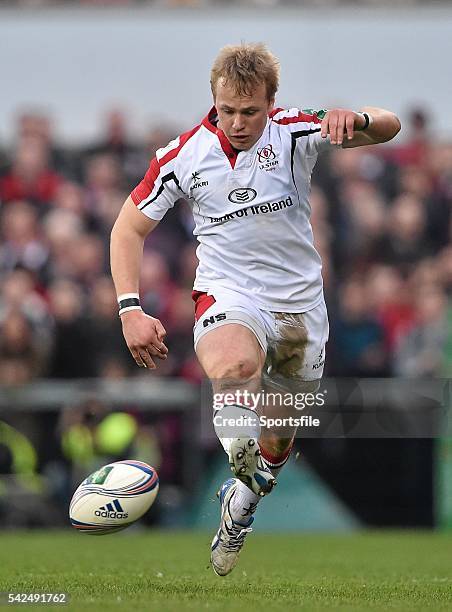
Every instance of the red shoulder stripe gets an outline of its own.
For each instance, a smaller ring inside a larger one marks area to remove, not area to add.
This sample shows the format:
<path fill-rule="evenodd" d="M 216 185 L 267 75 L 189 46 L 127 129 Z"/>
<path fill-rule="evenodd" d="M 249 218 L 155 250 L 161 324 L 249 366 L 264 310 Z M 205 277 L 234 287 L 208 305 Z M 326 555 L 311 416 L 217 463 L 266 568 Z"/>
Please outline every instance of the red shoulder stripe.
<path fill-rule="evenodd" d="M 188 141 L 200 128 L 202 124 L 199 124 L 189 131 L 183 134 L 179 138 L 179 145 L 174 149 L 170 151 L 163 157 L 158 162 L 160 167 L 161 167 L 176 157 L 180 151 L 183 147 Z"/>
<path fill-rule="evenodd" d="M 300 112 L 296 116 L 290 117 L 284 117 L 277 120 L 273 119 L 275 123 L 282 125 L 286 125 L 299 122 L 303 122 L 320 124 L 322 120 L 318 117 L 316 113 L 311 114 Z M 278 109 L 278 113 L 279 112 L 284 109 Z"/>
<path fill-rule="evenodd" d="M 196 132 L 200 129 L 201 125 L 197 125 L 196 127 L 180 136 L 178 146 L 170 151 L 159 160 L 157 158 L 153 158 L 150 163 L 149 167 L 143 179 L 132 192 L 131 195 L 132 199 L 136 205 L 140 204 L 144 199 L 148 197 L 153 190 L 157 179 L 163 166 L 176 157 L 183 147 Z"/>
<path fill-rule="evenodd" d="M 134 189 L 131 194 L 132 199 L 135 205 L 139 205 L 152 191 L 154 187 L 155 182 L 158 177 L 160 172 L 160 168 L 157 159 L 153 158 L 150 163 L 148 170 L 146 172 L 144 177 L 140 183 Z"/>

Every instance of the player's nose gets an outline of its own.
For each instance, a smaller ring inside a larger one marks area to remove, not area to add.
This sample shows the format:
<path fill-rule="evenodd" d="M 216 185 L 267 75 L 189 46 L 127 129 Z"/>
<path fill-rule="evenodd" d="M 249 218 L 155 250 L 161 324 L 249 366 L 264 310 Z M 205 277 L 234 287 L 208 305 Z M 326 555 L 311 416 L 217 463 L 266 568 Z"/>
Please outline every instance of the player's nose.
<path fill-rule="evenodd" d="M 234 117 L 232 126 L 234 130 L 238 131 L 243 129 L 244 127 L 244 123 L 243 118 L 239 115 L 235 115 Z"/>

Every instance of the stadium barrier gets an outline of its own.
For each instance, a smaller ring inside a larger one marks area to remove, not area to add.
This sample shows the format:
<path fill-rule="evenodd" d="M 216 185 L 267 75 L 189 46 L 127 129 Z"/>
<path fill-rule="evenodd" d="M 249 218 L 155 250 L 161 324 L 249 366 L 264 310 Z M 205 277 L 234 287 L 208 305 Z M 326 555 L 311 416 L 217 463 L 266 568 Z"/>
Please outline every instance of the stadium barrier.
<path fill-rule="evenodd" d="M 199 389 L 179 379 L 156 379 L 107 381 L 98 379 L 58 380 L 42 380 L 21 386 L 0 386 L 0 517 L 5 512 L 11 525 L 15 524 L 16 509 L 29 505 L 35 508 L 41 503 L 48 508 L 57 506 L 61 508 L 61 522 L 70 494 L 79 481 L 101 464 L 130 456 L 158 464 L 165 452 L 164 470 L 169 462 L 174 466 L 167 477 L 169 501 L 165 502 L 165 492 L 160 496 L 165 504 L 174 505 L 176 514 L 196 478 L 202 477 L 202 456 L 199 450 Z M 21 515 L 20 524 L 24 526 L 39 524 L 38 516 L 35 511 L 32 518 Z M 54 522 L 58 525 L 58 517 L 53 517 Z M 30 454 L 36 458 L 29 462 Z M 160 427 L 163 420 L 167 426 Z M 32 475 L 30 465 L 34 466 Z"/>

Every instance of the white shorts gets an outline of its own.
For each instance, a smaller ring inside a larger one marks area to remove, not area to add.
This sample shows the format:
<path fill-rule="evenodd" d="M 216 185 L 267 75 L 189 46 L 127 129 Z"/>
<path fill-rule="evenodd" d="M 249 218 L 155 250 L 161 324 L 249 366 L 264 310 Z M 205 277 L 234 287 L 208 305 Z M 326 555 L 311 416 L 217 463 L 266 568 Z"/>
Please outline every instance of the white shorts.
<path fill-rule="evenodd" d="M 312 309 L 303 313 L 282 313 L 263 310 L 256 306 L 251 297 L 231 290 L 222 289 L 206 293 L 194 292 L 193 297 L 196 303 L 196 320 L 194 328 L 194 343 L 195 349 L 199 341 L 206 333 L 223 325 L 234 323 L 245 326 L 253 332 L 267 357 L 266 364 L 266 373 L 276 375 L 308 381 L 318 380 L 322 377 L 325 357 L 325 347 L 329 334 L 328 316 L 324 299 Z"/>

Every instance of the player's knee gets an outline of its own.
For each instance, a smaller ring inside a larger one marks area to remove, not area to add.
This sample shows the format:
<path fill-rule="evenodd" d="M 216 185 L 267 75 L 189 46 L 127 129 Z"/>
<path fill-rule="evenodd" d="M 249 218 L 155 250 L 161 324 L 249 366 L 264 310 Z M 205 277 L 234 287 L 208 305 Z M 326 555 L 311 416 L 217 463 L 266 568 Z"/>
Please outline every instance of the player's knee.
<path fill-rule="evenodd" d="M 214 377 L 217 382 L 219 387 L 227 387 L 231 385 L 245 383 L 255 378 L 260 377 L 260 366 L 257 359 L 255 359 L 244 357 L 230 361 L 225 361 L 218 364 Z"/>

